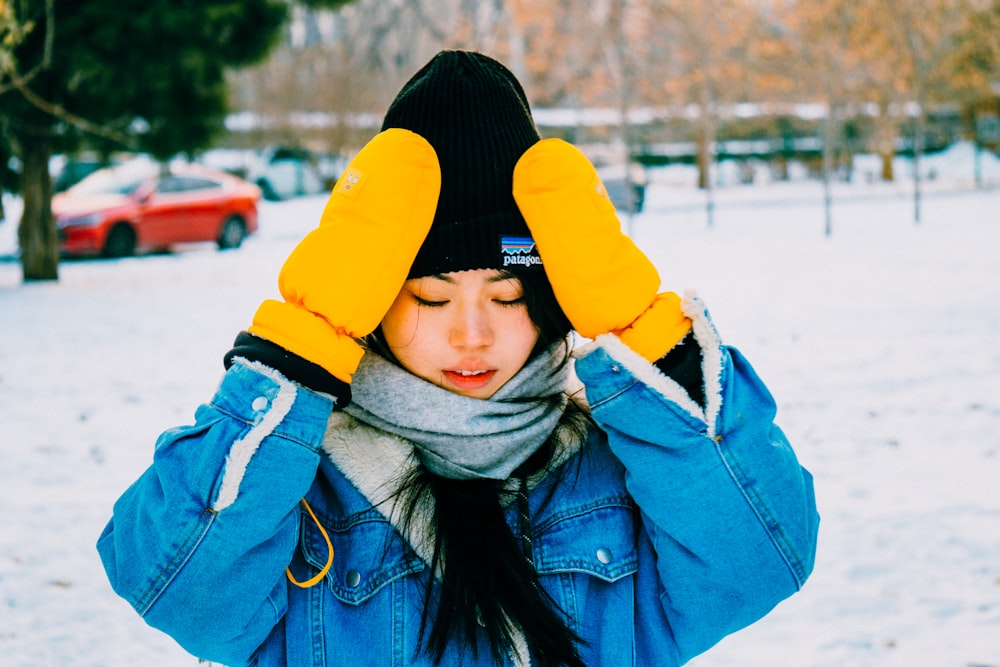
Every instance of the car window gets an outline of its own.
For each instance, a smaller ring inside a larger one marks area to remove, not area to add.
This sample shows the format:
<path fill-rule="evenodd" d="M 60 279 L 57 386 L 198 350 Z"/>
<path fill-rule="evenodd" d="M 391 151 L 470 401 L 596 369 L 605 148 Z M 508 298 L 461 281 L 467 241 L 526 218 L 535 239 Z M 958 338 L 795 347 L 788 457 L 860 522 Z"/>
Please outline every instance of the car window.
<path fill-rule="evenodd" d="M 130 162 L 113 168 L 99 169 L 83 179 L 67 190 L 75 195 L 92 195 L 109 194 L 130 195 L 141 185 L 149 179 L 155 176 L 159 166 L 145 162 Z"/>
<path fill-rule="evenodd" d="M 130 181 L 122 183 L 115 187 L 109 190 L 111 192 L 124 195 L 128 195 L 133 192 L 143 183 L 144 179 L 140 179 L 138 180 Z"/>
<path fill-rule="evenodd" d="M 145 179 L 141 178 L 137 179 L 115 180 L 106 178 L 91 180 L 86 179 L 69 189 L 75 194 L 82 195 L 113 194 L 130 195 Z"/>
<path fill-rule="evenodd" d="M 166 176 L 159 180 L 156 185 L 156 191 L 160 193 L 174 193 L 180 191 L 180 179 L 173 176 Z"/>
<path fill-rule="evenodd" d="M 158 182 L 156 190 L 161 193 L 178 193 L 217 188 L 221 187 L 221 184 L 208 178 L 188 176 L 168 176 L 163 178 Z"/>
<path fill-rule="evenodd" d="M 178 178 L 178 191 L 189 191 L 219 188 L 221 184 L 208 178 L 187 176 Z"/>

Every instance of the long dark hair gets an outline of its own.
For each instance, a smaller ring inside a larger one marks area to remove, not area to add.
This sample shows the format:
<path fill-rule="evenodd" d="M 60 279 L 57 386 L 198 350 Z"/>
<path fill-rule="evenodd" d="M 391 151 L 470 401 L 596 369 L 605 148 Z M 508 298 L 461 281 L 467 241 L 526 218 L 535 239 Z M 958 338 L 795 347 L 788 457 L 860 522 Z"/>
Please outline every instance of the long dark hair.
<path fill-rule="evenodd" d="M 518 638 L 522 636 L 542 667 L 584 667 L 577 648 L 582 641 L 569 625 L 566 615 L 543 588 L 530 556 L 531 530 L 526 493 L 527 477 L 548 467 L 557 445 L 554 435 L 512 475 L 515 484 L 497 480 L 458 480 L 441 477 L 418 465 L 400 484 L 397 497 L 402 503 L 405 529 L 420 521 L 421 510 L 431 505 L 434 543 L 420 633 L 420 643 L 439 665 L 450 643 L 457 641 L 477 659 L 480 648 L 481 633 L 497 666 L 517 650 Z M 535 270 L 509 275 L 522 281 L 527 312 L 540 334 L 532 356 L 567 338 L 571 326 L 557 302 L 545 272 Z M 571 437 L 584 438 L 578 409 L 571 400 L 560 424 L 577 430 Z M 365 340 L 368 346 L 389 359 L 393 357 L 379 329 Z M 504 507 L 517 502 L 521 522 L 516 536 L 505 519 Z M 563 363 L 568 363 L 570 350 L 567 341 Z M 559 396 L 534 399 L 560 401 Z"/>

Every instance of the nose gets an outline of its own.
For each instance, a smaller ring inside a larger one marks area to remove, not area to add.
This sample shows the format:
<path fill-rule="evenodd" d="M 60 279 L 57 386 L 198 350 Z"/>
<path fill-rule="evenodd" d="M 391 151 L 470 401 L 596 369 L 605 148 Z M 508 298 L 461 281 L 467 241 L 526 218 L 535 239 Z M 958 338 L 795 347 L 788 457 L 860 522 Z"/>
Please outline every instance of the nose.
<path fill-rule="evenodd" d="M 482 304 L 475 303 L 471 304 L 461 304 L 456 309 L 450 332 L 450 343 L 453 347 L 464 348 L 477 348 L 486 347 L 493 344 L 493 334 L 488 312 Z"/>

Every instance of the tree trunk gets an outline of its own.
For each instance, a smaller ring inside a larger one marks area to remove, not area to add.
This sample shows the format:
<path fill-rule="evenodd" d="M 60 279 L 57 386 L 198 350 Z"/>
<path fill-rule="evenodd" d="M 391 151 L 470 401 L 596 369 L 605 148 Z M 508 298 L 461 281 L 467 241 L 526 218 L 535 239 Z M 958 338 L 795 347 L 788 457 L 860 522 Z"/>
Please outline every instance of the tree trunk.
<path fill-rule="evenodd" d="M 881 163 L 881 181 L 890 182 L 894 181 L 893 161 L 895 154 L 891 151 L 880 151 Z"/>
<path fill-rule="evenodd" d="M 922 214 L 922 179 L 920 171 L 920 162 L 923 148 L 924 132 L 924 126 L 922 113 L 923 105 L 921 105 L 920 115 L 914 120 L 913 143 L 913 167 L 914 189 L 914 223 L 920 225 Z"/>
<path fill-rule="evenodd" d="M 875 135 L 876 151 L 881 159 L 881 180 L 885 182 L 894 182 L 893 162 L 896 150 L 897 127 L 887 102 L 882 102 L 879 106 L 879 115 L 876 122 Z"/>
<path fill-rule="evenodd" d="M 714 185 L 712 181 L 711 169 L 713 162 L 713 146 L 715 139 L 714 119 L 711 115 L 708 103 L 703 103 L 699 123 L 699 130 L 697 142 L 698 182 L 698 187 L 704 189 L 705 193 L 707 226 L 710 228 L 714 226 L 714 211 L 715 207 L 714 194 Z"/>
<path fill-rule="evenodd" d="M 51 210 L 52 185 L 48 165 L 51 154 L 51 146 L 47 138 L 32 136 L 20 136 L 19 140 L 21 149 L 23 210 L 18 229 L 23 281 L 58 280 L 58 244 L 56 230 Z"/>
<path fill-rule="evenodd" d="M 709 175 L 710 169 L 710 139 L 704 125 L 700 125 L 696 145 L 697 187 L 700 189 L 705 189 L 711 186 Z M 701 113 L 708 113 L 704 111 Z"/>
<path fill-rule="evenodd" d="M 831 103 L 823 123 L 822 172 L 824 199 L 825 223 L 824 234 L 829 238 L 832 234 L 832 188 L 833 154 L 836 131 L 835 111 Z"/>

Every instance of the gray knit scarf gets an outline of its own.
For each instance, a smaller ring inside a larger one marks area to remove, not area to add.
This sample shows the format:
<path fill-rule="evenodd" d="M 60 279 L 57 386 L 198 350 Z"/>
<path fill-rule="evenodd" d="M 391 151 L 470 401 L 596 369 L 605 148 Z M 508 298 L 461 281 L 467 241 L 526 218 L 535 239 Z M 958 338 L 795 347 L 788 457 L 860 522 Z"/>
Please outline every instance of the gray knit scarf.
<path fill-rule="evenodd" d="M 351 383 L 352 401 L 344 410 L 360 421 L 410 441 L 424 465 L 434 474 L 453 479 L 507 479 L 513 471 L 539 449 L 554 430 L 566 405 L 566 391 L 571 374 L 570 362 L 565 359 L 566 341 L 560 341 L 536 356 L 490 398 L 485 400 L 462 396 L 437 386 L 409 372 L 370 350 L 366 351 Z"/>

